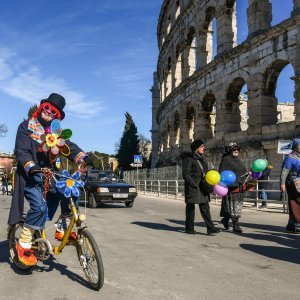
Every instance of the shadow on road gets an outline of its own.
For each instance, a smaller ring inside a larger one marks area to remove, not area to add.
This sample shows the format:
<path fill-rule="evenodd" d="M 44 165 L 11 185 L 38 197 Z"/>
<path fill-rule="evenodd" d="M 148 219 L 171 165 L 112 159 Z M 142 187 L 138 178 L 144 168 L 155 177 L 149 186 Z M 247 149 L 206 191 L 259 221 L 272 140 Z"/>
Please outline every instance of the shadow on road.
<path fill-rule="evenodd" d="M 172 231 L 183 232 L 184 230 L 184 228 L 182 227 L 173 227 L 166 224 L 156 223 L 144 222 L 136 221 L 131 223 L 131 224 L 137 225 L 148 228 L 158 230 Z"/>
<path fill-rule="evenodd" d="M 168 219 L 166 220 L 172 223 L 179 224 L 183 226 L 185 226 L 185 221 L 182 220 L 178 220 Z M 194 225 L 197 226 L 206 228 L 206 226 L 205 222 L 195 222 Z M 219 225 L 219 222 L 214 220 L 213 221 L 214 223 L 218 223 Z"/>
<path fill-rule="evenodd" d="M 172 231 L 175 232 L 185 233 L 185 228 L 184 226 L 178 227 L 174 227 L 166 224 L 158 223 L 144 222 L 136 221 L 131 223 L 132 224 L 156 230 Z M 177 224 L 184 225 L 184 221 L 177 221 L 183 223 L 179 223 Z M 197 234 L 201 234 L 205 235 L 203 233 L 197 232 Z M 173 220 L 167 220 L 171 222 Z M 175 221 L 174 223 L 176 223 Z"/>
<path fill-rule="evenodd" d="M 90 286 L 88 281 L 84 279 L 84 278 L 68 269 L 68 266 L 61 264 L 57 262 L 55 257 L 52 256 L 47 260 L 42 263 L 49 268 L 47 268 L 42 266 L 36 266 L 34 270 L 38 272 L 50 272 L 54 269 L 59 271 L 61 275 L 66 276 L 73 281 L 83 286 L 93 290 Z M 78 264 L 79 266 L 79 261 Z"/>
<path fill-rule="evenodd" d="M 6 263 L 10 264 L 9 255 L 9 247 L 8 240 L 5 240 L 0 242 L 0 263 Z"/>
<path fill-rule="evenodd" d="M 243 233 L 243 236 L 249 238 L 256 240 L 262 240 L 276 243 L 280 246 L 268 246 L 252 244 L 240 244 L 240 247 L 246 250 L 274 259 L 280 260 L 297 264 L 300 264 L 300 257 L 299 253 L 300 247 L 300 235 L 291 234 L 284 232 L 284 227 L 278 226 L 258 224 L 245 223 L 241 223 L 241 226 L 258 230 L 258 232 L 252 233 Z"/>
<path fill-rule="evenodd" d="M 80 284 L 85 287 L 87 287 L 93 290 L 90 286 L 87 280 L 73 272 L 69 270 L 67 266 L 56 262 L 56 258 L 52 256 L 47 260 L 43 262 L 43 266 L 38 265 L 34 267 L 27 270 L 22 270 L 18 268 L 14 265 L 10 259 L 9 252 L 9 245 L 7 240 L 0 242 L 0 263 L 6 263 L 10 266 L 13 271 L 19 275 L 26 276 L 30 275 L 34 272 L 50 272 L 54 270 L 52 269 L 55 269 L 59 271 L 61 275 L 66 276 L 73 281 L 74 281 Z M 78 261 L 78 265 L 79 267 L 79 263 Z"/>

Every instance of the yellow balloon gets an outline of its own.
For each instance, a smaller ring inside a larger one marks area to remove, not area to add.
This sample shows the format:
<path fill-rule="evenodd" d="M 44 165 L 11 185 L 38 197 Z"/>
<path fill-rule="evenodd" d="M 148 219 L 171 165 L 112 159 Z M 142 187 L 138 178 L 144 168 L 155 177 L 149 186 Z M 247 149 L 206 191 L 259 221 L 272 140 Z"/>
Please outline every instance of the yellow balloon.
<path fill-rule="evenodd" d="M 219 172 L 218 172 L 214 170 L 211 170 L 207 172 L 205 178 L 208 184 L 212 185 L 216 185 L 217 184 L 220 182 L 220 176 Z"/>

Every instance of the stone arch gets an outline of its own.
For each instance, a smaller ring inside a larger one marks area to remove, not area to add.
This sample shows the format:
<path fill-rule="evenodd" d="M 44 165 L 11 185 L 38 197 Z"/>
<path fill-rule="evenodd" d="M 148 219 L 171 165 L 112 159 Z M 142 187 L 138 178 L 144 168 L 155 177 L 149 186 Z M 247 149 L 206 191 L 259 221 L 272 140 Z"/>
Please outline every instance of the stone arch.
<path fill-rule="evenodd" d="M 171 93 L 172 89 L 172 61 L 171 57 L 168 57 L 167 69 L 166 88 L 166 97 Z"/>
<path fill-rule="evenodd" d="M 175 58 L 176 58 L 175 74 L 174 78 L 175 84 L 175 89 L 182 81 L 182 55 L 183 55 L 179 44 L 176 48 Z"/>
<path fill-rule="evenodd" d="M 175 145 L 179 146 L 180 140 L 180 134 L 181 128 L 180 130 L 181 117 L 179 112 L 177 110 L 174 115 L 174 124 L 173 129 L 174 127 L 174 133 Z"/>
<path fill-rule="evenodd" d="M 226 4 L 225 2 L 226 8 L 232 9 L 234 6 L 236 2 L 236 0 L 226 0 Z"/>
<path fill-rule="evenodd" d="M 247 103 L 248 98 L 247 94 L 242 92 L 244 86 L 246 86 L 246 82 L 243 77 L 235 77 L 231 82 L 227 90 L 225 105 L 224 110 L 225 108 L 225 116 L 224 114 L 225 120 L 226 132 L 236 132 L 241 130 L 243 131 L 247 130 L 248 126 L 247 119 L 248 121 L 248 101 Z"/>
<path fill-rule="evenodd" d="M 295 120 L 294 113 L 294 105 L 291 103 L 279 103 L 279 99 L 276 97 L 276 93 L 278 80 L 282 72 L 289 64 L 292 68 L 294 73 L 292 76 L 296 75 L 295 74 L 295 70 L 292 65 L 288 60 L 282 59 L 276 59 L 267 69 L 265 75 L 265 96 L 269 98 L 269 102 L 271 103 L 271 109 L 277 117 L 276 121 L 279 123 L 287 122 Z M 293 103 L 295 102 L 293 97 Z M 290 99 L 285 99 L 288 100 Z M 275 116 L 274 119 L 275 121 Z"/>
<path fill-rule="evenodd" d="M 186 115 L 185 120 L 186 118 L 186 124 L 187 136 L 189 139 L 193 139 L 194 135 L 195 121 L 195 110 L 193 105 L 192 102 L 188 102 L 186 106 Z"/>
<path fill-rule="evenodd" d="M 265 75 L 265 95 L 268 96 L 275 96 L 275 93 L 277 85 L 277 81 L 279 76 L 281 72 L 290 62 L 286 60 L 280 59 L 276 60 L 267 68 Z"/>
<path fill-rule="evenodd" d="M 179 16 L 181 12 L 181 7 L 180 2 L 181 1 L 177 0 L 175 6 L 175 18 L 176 20 Z"/>
<path fill-rule="evenodd" d="M 168 151 L 170 150 L 171 142 L 171 127 L 169 121 L 170 120 L 167 120 L 166 127 L 166 150 Z"/>
<path fill-rule="evenodd" d="M 168 35 L 170 33 L 172 24 L 171 19 L 171 15 L 169 15 L 166 20 L 166 29 L 165 27 L 166 31 L 166 35 Z"/>
<path fill-rule="evenodd" d="M 201 109 L 199 114 L 200 120 L 202 126 L 200 126 L 201 130 L 201 137 L 205 139 L 209 139 L 215 136 L 216 114 L 216 98 L 213 92 L 211 90 L 207 92 L 206 93 L 203 98 L 201 103 L 202 109 Z"/>
<path fill-rule="evenodd" d="M 160 102 L 162 103 L 164 101 L 166 92 L 166 86 L 165 88 L 166 83 L 165 80 L 166 80 L 165 76 L 165 72 L 163 69 L 162 73 L 161 84 L 160 83 L 161 87 L 161 100 Z"/>
<path fill-rule="evenodd" d="M 188 57 L 188 63 L 189 71 L 188 76 L 192 76 L 195 71 L 197 67 L 198 62 L 197 61 L 197 49 L 198 43 L 196 33 L 196 31 L 194 27 L 190 27 L 190 28 L 187 35 L 187 46 L 189 50 Z"/>
<path fill-rule="evenodd" d="M 214 45 L 214 41 L 213 20 L 217 20 L 216 10 L 215 7 L 211 6 L 206 9 L 205 16 L 204 27 L 203 25 L 204 37 L 202 34 L 202 38 L 204 38 L 204 42 L 205 52 L 201 54 L 205 54 L 205 57 L 206 63 L 210 63 L 214 58 L 213 56 L 214 52 L 214 47 L 217 48 L 217 45 Z"/>

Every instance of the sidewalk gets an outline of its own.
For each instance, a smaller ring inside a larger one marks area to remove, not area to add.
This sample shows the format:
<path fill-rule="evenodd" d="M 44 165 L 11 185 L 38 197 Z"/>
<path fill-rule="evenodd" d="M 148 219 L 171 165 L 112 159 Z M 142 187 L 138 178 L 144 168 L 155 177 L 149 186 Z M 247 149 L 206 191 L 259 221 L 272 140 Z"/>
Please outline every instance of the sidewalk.
<path fill-rule="evenodd" d="M 254 203 L 256 203 L 256 200 L 251 198 L 245 198 L 244 201 L 243 205 L 243 209 L 259 211 L 270 212 L 288 214 L 288 205 L 283 203 L 274 202 L 274 200 L 270 200 L 270 201 L 267 205 L 267 209 L 261 209 L 257 208 L 261 205 L 261 199 L 258 200 L 258 205 L 254 207 L 253 206 Z M 150 192 L 144 193 L 143 191 L 139 191 L 138 194 L 140 196 L 148 196 L 156 198 L 166 199 L 174 201 L 184 201 L 184 195 L 179 195 L 177 199 L 176 199 L 174 195 L 166 194 L 162 193 L 158 196 L 159 195 L 155 192 Z M 211 199 L 210 205 L 219 206 L 221 206 L 221 201 L 223 201 L 219 198 L 215 198 L 214 195 Z"/>

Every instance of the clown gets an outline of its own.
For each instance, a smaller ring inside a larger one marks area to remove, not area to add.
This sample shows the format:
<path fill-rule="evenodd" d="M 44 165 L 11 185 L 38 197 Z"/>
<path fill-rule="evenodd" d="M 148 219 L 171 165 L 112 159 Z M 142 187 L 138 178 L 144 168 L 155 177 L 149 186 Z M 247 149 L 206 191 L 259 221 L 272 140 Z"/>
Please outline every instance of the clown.
<path fill-rule="evenodd" d="M 24 197 L 29 203 L 30 208 L 27 213 L 21 235 L 16 247 L 20 262 L 27 266 L 34 266 L 38 261 L 31 248 L 33 231 L 44 229 L 47 217 L 51 214 L 50 220 L 56 211 L 58 203 L 53 205 L 54 201 L 49 202 L 53 207 L 47 207 L 47 200 L 43 196 L 43 183 L 39 174 L 42 168 L 51 168 L 55 169 L 56 161 L 59 158 L 57 149 L 69 159 L 79 165 L 83 162 L 91 163 L 86 153 L 75 144 L 66 139 L 59 138 L 62 131 L 57 128 L 55 134 L 48 130 L 58 122 L 64 119 L 65 115 L 63 110 L 65 106 L 65 98 L 58 94 L 52 92 L 47 99 L 42 100 L 37 110 L 33 113 L 32 117 L 24 121 L 19 125 L 16 137 L 15 150 L 16 158 L 18 162 L 16 174 L 14 192 L 11 205 L 8 223 L 10 225 L 17 224 L 21 220 L 24 208 Z M 51 200 L 53 196 L 58 191 L 52 191 Z M 56 198 L 62 199 L 61 195 Z"/>

